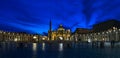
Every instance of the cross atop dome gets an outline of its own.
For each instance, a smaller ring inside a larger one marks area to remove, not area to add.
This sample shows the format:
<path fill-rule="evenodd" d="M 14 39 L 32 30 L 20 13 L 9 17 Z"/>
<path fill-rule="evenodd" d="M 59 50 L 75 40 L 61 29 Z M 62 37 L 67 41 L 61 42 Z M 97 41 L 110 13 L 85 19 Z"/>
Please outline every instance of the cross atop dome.
<path fill-rule="evenodd" d="M 61 24 L 60 23 L 59 28 L 63 28 L 63 25 Z"/>

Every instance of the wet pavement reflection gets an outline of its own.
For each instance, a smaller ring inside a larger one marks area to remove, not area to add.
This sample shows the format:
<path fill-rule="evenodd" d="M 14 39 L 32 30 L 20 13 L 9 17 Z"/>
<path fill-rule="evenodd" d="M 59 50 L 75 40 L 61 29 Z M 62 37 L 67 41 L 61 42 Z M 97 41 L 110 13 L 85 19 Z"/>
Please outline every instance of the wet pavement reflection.
<path fill-rule="evenodd" d="M 93 47 L 94 44 L 82 43 L 50 43 L 52 44 L 46 43 L 23 43 L 7 42 L 0 42 L 0 58 L 120 58 L 120 47 L 110 48 L 112 47 L 106 46 L 103 48 Z M 107 43 L 106 43 L 107 45 L 109 44 Z"/>

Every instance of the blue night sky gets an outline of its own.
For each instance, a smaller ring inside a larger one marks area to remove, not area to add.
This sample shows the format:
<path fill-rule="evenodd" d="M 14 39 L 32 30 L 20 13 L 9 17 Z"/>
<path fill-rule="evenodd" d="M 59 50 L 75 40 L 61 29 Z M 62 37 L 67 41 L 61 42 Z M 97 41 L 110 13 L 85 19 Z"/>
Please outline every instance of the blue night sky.
<path fill-rule="evenodd" d="M 49 26 L 49 22 L 50 18 L 52 20 L 52 24 L 53 30 L 58 29 L 56 28 L 60 25 L 58 24 L 63 24 L 66 28 L 70 28 L 73 32 L 75 29 L 76 28 L 88 28 L 88 29 L 92 28 L 92 25 L 112 19 L 120 20 L 120 0 L 0 0 L 0 29 L 6 31 L 24 32 L 33 33 L 38 33 L 42 34 L 44 32 L 48 32 Z"/>

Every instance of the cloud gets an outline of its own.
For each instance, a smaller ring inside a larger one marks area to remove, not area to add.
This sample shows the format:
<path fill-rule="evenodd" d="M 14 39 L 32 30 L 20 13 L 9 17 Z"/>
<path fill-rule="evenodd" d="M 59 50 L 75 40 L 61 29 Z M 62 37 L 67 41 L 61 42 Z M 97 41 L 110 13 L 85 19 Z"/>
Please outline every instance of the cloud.
<path fill-rule="evenodd" d="M 32 33 L 40 33 L 47 32 L 49 28 L 49 20 L 52 19 L 52 24 L 53 30 L 57 29 L 60 23 L 61 24 L 65 25 L 66 28 L 71 28 L 72 32 L 73 31 L 77 28 L 88 28 L 88 29 L 92 28 L 92 25 L 102 22 L 107 20 L 112 19 L 120 20 L 120 1 L 118 0 L 1 0 L 0 3 L 0 24 L 3 28 L 0 28 L 0 29 L 5 30 L 7 30 L 11 28 L 15 29 L 12 31 L 16 31 Z M 6 26 L 9 26 L 9 28 L 5 28 L 5 27 Z M 3 25 L 5 25 L 4 27 Z"/>

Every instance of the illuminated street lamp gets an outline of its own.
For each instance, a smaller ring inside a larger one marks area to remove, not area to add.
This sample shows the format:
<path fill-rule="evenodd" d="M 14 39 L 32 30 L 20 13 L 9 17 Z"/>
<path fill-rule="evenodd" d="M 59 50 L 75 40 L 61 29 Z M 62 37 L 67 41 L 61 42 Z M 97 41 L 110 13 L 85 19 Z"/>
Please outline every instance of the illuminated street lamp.
<path fill-rule="evenodd" d="M 105 39 L 106 38 L 101 39 L 104 41 Z"/>
<path fill-rule="evenodd" d="M 88 40 L 89 44 L 91 41 L 90 37 Z"/>
<path fill-rule="evenodd" d="M 33 36 L 33 39 L 36 41 L 38 41 L 37 36 Z"/>
<path fill-rule="evenodd" d="M 33 36 L 33 39 L 36 39 L 37 37 L 38 36 Z"/>
<path fill-rule="evenodd" d="M 113 27 L 114 30 L 117 28 Z"/>
<path fill-rule="evenodd" d="M 42 39 L 43 40 L 45 40 L 44 36 Z"/>
<path fill-rule="evenodd" d="M 120 32 L 120 29 L 119 30 Z"/>
<path fill-rule="evenodd" d="M 16 42 L 19 40 L 16 38 L 13 40 Z"/>

